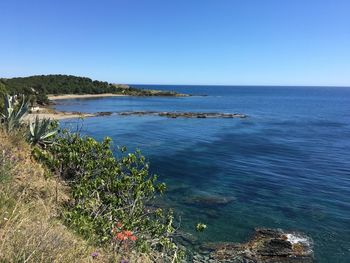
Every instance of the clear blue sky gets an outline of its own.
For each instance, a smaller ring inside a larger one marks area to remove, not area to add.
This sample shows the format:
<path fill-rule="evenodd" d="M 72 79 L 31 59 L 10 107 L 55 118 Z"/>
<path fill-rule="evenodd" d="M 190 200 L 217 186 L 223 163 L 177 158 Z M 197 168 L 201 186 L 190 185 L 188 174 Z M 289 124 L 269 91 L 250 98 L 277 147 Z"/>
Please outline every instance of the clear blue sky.
<path fill-rule="evenodd" d="M 95 79 L 121 83 L 178 84 L 214 84 L 315 85 L 337 85 L 350 86 L 350 0 L 109 0 L 68 0 L 0 0 L 0 77 L 7 77 L 57 73 L 87 76 Z"/>

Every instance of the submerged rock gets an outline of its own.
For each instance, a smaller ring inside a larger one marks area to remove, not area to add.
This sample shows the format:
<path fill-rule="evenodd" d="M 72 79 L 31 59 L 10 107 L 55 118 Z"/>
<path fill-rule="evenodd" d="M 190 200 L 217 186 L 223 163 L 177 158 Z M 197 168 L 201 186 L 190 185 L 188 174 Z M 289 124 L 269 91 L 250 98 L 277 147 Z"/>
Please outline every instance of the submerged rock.
<path fill-rule="evenodd" d="M 198 238 L 192 234 L 187 232 L 180 231 L 179 230 L 177 239 L 179 239 L 181 244 L 186 246 L 190 246 L 192 247 L 198 245 Z"/>
<path fill-rule="evenodd" d="M 298 232 L 288 232 L 278 229 L 256 229 L 255 235 L 249 242 L 242 244 L 224 243 L 226 244 L 217 245 L 214 251 L 210 254 L 210 258 L 215 260 L 216 262 L 251 263 L 309 263 L 313 262 L 313 258 L 312 239 L 303 234 Z"/>
<path fill-rule="evenodd" d="M 133 111 L 129 112 L 120 112 L 119 115 L 127 116 L 130 115 L 136 115 L 140 116 L 147 115 L 152 115 L 170 118 L 246 118 L 247 116 L 243 114 L 233 113 L 213 113 L 193 112 L 165 112 L 145 111 Z"/>
<path fill-rule="evenodd" d="M 191 196 L 184 199 L 184 203 L 190 205 L 196 205 L 200 206 L 209 207 L 214 206 L 214 207 L 222 205 L 226 205 L 234 201 L 236 199 L 233 197 L 228 196 L 210 195 L 194 195 L 196 196 Z"/>

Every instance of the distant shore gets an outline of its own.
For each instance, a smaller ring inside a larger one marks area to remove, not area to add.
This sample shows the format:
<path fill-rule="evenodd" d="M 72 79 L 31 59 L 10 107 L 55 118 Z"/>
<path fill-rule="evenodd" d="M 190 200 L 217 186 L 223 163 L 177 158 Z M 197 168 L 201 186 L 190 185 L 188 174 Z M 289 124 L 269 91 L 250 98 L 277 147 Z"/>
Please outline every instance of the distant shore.
<path fill-rule="evenodd" d="M 73 94 L 55 95 L 50 95 L 48 96 L 49 100 L 60 100 L 69 99 L 86 98 L 91 98 L 108 97 L 114 97 L 129 96 L 127 95 L 119 94 L 107 93 L 104 93 L 100 94 Z"/>
<path fill-rule="evenodd" d="M 41 119 L 50 119 L 54 120 L 71 119 L 91 117 L 100 116 L 105 114 L 103 113 L 97 113 L 91 114 L 93 113 L 71 112 L 64 112 L 56 110 L 51 107 L 52 105 L 41 107 L 35 107 L 25 118 L 25 120 L 29 120 L 31 121 L 38 117 Z M 52 95 L 48 95 L 48 99 L 54 103 L 54 101 L 59 100 L 73 99 L 77 99 L 82 98 L 80 99 L 111 97 L 119 97 L 132 96 L 134 95 L 107 93 L 103 93 L 101 94 L 72 94 Z M 186 96 L 181 94 L 177 94 L 174 96 Z"/>

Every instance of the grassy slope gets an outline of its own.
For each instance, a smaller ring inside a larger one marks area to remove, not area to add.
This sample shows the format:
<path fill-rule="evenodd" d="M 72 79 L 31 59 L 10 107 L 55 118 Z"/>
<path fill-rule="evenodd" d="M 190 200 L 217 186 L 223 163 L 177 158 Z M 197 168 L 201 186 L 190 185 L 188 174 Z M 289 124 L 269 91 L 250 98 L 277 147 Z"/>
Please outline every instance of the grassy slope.
<path fill-rule="evenodd" d="M 0 131 L 0 180 L 0 262 L 106 262 L 120 262 L 121 256 L 115 255 L 107 248 L 98 248 L 91 245 L 65 227 L 59 219 L 61 205 L 69 198 L 67 189 L 60 181 L 53 178 L 45 179 L 45 169 L 31 158 L 30 147 L 18 136 L 6 136 Z M 130 262 L 150 262 L 144 256 L 135 256 Z M 96 251 L 100 254 L 94 260 L 90 254 Z M 133 256 L 127 255 L 128 259 Z"/>

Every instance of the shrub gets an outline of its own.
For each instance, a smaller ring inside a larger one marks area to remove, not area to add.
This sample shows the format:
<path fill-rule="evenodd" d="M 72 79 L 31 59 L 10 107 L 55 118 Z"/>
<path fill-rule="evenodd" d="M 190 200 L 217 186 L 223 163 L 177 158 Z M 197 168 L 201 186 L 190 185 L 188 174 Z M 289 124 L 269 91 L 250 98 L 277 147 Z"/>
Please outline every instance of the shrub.
<path fill-rule="evenodd" d="M 66 199 L 65 187 L 52 178 L 45 180 L 43 167 L 30 158 L 30 148 L 22 137 L 6 135 L 0 130 L 0 143 L 1 147 L 0 154 L 0 262 L 4 263 L 23 262 L 33 263 L 56 262 L 66 263 L 77 262 L 90 262 L 91 257 L 91 253 L 97 250 L 96 246 L 92 246 L 82 239 L 73 233 L 57 219 L 58 210 L 61 209 L 60 202 Z M 104 262 L 121 262 L 113 258 L 113 253 L 106 252 L 99 250 L 104 258 L 107 256 L 112 260 L 104 260 Z"/>
<path fill-rule="evenodd" d="M 114 156 L 111 146 L 111 139 L 105 138 L 101 143 L 91 138 L 64 132 L 53 146 L 49 148 L 50 153 L 36 150 L 36 156 L 43 159 L 61 175 L 70 186 L 72 199 L 66 206 L 64 217 L 65 221 L 84 237 L 99 243 L 113 243 L 116 250 L 121 251 L 136 248 L 143 252 L 147 252 L 157 250 L 170 257 L 176 257 L 180 258 L 181 254 L 172 239 L 175 229 L 173 225 L 173 216 L 171 211 L 164 211 L 160 208 L 155 208 L 152 204 L 156 197 L 162 194 L 166 188 L 164 183 L 157 183 L 157 175 L 150 175 L 148 165 L 139 151 L 127 154 L 119 150 L 119 159 Z"/>

